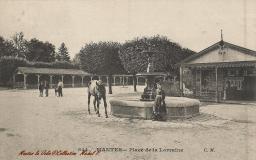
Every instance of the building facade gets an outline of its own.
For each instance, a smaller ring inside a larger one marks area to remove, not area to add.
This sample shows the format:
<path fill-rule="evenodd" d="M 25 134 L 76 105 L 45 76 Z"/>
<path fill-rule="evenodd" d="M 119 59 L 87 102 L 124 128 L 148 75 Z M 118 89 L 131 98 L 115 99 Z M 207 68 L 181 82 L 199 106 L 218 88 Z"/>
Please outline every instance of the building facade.
<path fill-rule="evenodd" d="M 185 77 L 190 77 L 190 86 L 189 90 L 192 90 L 193 96 L 202 100 L 213 101 L 217 102 L 231 100 L 256 100 L 256 52 L 221 40 L 213 45 L 190 57 L 184 60 L 180 65 L 180 88 L 183 92 L 186 86 L 187 85 L 183 83 L 186 81 Z"/>

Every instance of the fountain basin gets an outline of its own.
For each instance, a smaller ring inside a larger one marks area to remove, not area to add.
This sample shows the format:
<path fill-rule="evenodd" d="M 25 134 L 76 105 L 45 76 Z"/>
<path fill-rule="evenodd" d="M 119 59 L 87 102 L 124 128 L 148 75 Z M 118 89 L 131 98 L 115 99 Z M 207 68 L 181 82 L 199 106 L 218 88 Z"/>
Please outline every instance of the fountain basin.
<path fill-rule="evenodd" d="M 112 115 L 116 116 L 117 117 L 129 118 L 150 119 L 152 118 L 152 107 L 154 103 L 154 101 L 141 101 L 136 97 L 127 97 L 125 98 L 120 98 L 110 99 L 111 111 Z M 182 119 L 189 118 L 195 116 L 199 114 L 199 109 L 200 101 L 195 99 L 188 98 L 182 97 L 166 97 L 165 100 L 166 104 L 167 114 L 165 118 L 169 120 L 174 119 Z"/>

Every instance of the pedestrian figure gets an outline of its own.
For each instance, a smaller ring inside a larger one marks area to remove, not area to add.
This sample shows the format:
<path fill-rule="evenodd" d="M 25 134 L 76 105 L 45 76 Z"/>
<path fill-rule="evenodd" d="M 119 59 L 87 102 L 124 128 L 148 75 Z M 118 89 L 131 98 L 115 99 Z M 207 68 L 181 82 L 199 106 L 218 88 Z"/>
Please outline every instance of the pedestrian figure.
<path fill-rule="evenodd" d="M 160 82 L 156 83 L 156 96 L 153 107 L 153 115 L 152 120 L 163 120 L 164 116 L 166 113 L 165 97 L 165 93 L 163 89 L 162 88 L 161 84 L 159 83 Z"/>
<path fill-rule="evenodd" d="M 40 95 L 38 96 L 43 97 L 43 93 L 44 87 L 43 82 L 40 82 L 38 89 L 39 88 Z"/>
<path fill-rule="evenodd" d="M 56 83 L 55 88 L 55 96 L 57 96 L 58 98 L 59 94 L 58 89 L 58 85 Z"/>
<path fill-rule="evenodd" d="M 48 97 L 49 84 L 48 81 L 45 81 L 44 86 L 45 92 L 45 96 Z"/>
<path fill-rule="evenodd" d="M 63 82 L 60 80 L 59 79 L 58 86 L 58 91 L 59 97 L 62 97 L 63 95 L 62 90 L 63 86 Z"/>

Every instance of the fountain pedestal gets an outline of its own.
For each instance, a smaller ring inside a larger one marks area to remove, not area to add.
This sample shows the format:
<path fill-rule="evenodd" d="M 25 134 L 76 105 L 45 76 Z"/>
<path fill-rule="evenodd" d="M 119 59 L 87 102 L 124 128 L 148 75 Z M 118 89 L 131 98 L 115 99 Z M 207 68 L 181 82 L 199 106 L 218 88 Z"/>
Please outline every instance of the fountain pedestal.
<path fill-rule="evenodd" d="M 156 91 L 155 82 L 156 78 L 166 76 L 166 74 L 164 73 L 158 72 L 154 72 L 154 68 L 152 59 L 152 55 L 156 52 L 148 51 L 143 51 L 142 53 L 147 55 L 148 57 L 148 61 L 147 72 L 138 73 L 136 76 L 138 76 L 145 77 L 146 81 L 146 86 L 140 100 L 143 101 L 154 101 L 156 96 L 156 94 L 155 89 Z"/>
<path fill-rule="evenodd" d="M 166 74 L 165 73 L 157 72 L 145 72 L 143 73 L 139 73 L 135 76 L 138 76 L 145 77 L 146 81 L 146 86 L 144 90 L 140 100 L 143 101 L 154 101 L 156 96 L 156 94 L 155 79 L 161 77 L 166 76 Z"/>

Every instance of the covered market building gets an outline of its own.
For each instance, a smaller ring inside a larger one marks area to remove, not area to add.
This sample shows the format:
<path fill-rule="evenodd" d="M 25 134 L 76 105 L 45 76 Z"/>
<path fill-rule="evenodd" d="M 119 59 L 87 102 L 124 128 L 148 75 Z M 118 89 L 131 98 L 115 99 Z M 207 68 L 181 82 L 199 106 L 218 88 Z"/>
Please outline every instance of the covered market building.
<path fill-rule="evenodd" d="M 43 81 L 48 81 L 51 89 L 52 88 L 58 83 L 58 80 L 62 80 L 64 84 L 64 87 L 78 87 L 86 85 L 91 79 L 92 78 L 92 74 L 76 69 L 65 69 L 45 68 L 24 67 L 18 67 L 16 71 L 13 75 L 13 87 L 16 88 L 25 88 L 23 89 L 32 88 L 37 88 L 40 82 Z"/>
<path fill-rule="evenodd" d="M 32 89 L 38 88 L 40 82 L 48 81 L 49 83 L 50 88 L 52 88 L 57 85 L 57 84 L 59 80 L 63 81 L 64 85 L 65 88 L 72 87 L 83 87 L 87 86 L 88 82 L 94 79 L 102 80 L 107 86 L 110 80 L 111 84 L 115 86 L 119 85 L 122 86 L 133 85 L 134 81 L 133 80 L 133 75 L 122 74 L 108 75 L 97 75 L 86 72 L 82 70 L 76 69 L 68 69 L 46 68 L 24 67 L 18 67 L 13 75 L 12 81 L 13 87 L 13 88 L 17 88 Z M 137 75 L 136 79 L 136 83 L 139 85 L 144 85 L 145 83 L 145 78 L 143 77 L 138 77 Z"/>

